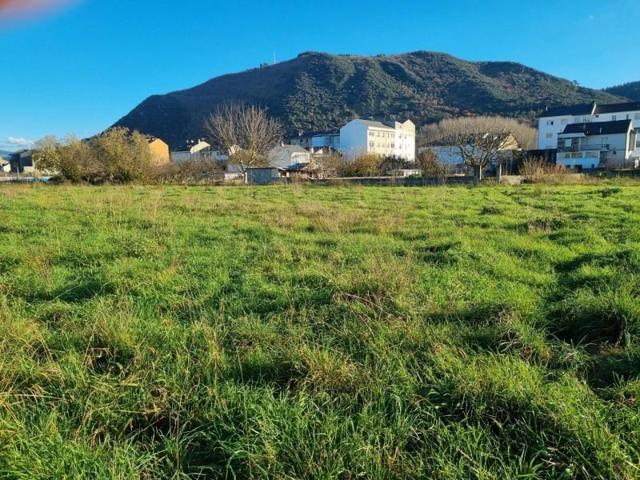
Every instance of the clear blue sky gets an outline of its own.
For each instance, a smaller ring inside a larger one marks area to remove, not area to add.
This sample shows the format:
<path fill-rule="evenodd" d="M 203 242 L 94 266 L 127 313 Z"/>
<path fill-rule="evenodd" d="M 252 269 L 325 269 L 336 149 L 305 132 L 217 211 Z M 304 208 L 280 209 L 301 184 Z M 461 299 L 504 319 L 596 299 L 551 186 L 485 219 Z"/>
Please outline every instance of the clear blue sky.
<path fill-rule="evenodd" d="M 246 69 L 271 60 L 275 50 L 280 61 L 309 50 L 361 54 L 398 53 L 422 49 L 446 52 L 468 60 L 511 60 L 597 88 L 640 79 L 640 0 L 583 0 L 577 3 L 564 0 L 420 0 L 392 2 L 378 0 L 358 1 L 253 0 L 226 2 L 215 0 L 78 0 L 75 4 L 28 19 L 0 20 L 0 149 L 6 148 L 9 137 L 35 140 L 46 134 L 90 136 L 113 123 L 147 96 L 189 87 L 218 75 Z"/>

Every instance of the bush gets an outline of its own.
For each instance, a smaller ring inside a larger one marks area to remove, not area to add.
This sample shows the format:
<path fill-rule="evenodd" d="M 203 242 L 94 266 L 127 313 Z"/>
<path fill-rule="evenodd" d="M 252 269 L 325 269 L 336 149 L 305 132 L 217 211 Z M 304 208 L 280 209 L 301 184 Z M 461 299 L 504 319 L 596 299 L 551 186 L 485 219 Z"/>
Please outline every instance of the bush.
<path fill-rule="evenodd" d="M 435 153 L 431 150 L 427 150 L 420 153 L 417 157 L 416 163 L 423 173 L 423 176 L 428 177 L 443 177 L 447 175 L 447 167 L 440 161 Z"/>
<path fill-rule="evenodd" d="M 124 183 L 136 181 L 145 181 L 153 175 L 153 166 L 152 155 L 145 136 L 136 131 L 132 132 L 125 128 L 113 128 L 94 138 L 83 141 L 74 137 L 70 137 L 61 142 L 54 137 L 47 137 L 38 143 L 34 158 L 37 168 L 42 171 L 48 172 L 72 182 L 86 182 L 96 184 L 108 182 L 113 183 Z"/>
<path fill-rule="evenodd" d="M 214 160 L 194 160 L 178 163 L 171 163 L 157 167 L 151 176 L 150 180 L 156 183 L 165 184 L 211 184 L 221 182 L 223 173 L 220 164 Z"/>
<path fill-rule="evenodd" d="M 380 175 L 382 162 L 383 160 L 381 156 L 370 154 L 356 157 L 353 161 L 343 161 L 338 167 L 338 175 L 342 177 L 370 177 Z"/>

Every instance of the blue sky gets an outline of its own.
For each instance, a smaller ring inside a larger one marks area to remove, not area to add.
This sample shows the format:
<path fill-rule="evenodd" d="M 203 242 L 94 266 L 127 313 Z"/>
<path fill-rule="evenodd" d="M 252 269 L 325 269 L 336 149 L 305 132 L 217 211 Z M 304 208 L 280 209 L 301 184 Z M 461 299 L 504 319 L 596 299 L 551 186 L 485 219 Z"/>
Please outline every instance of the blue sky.
<path fill-rule="evenodd" d="M 228 2 L 213 0 L 78 0 L 71 5 L 30 18 L 0 20 L 0 149 L 20 143 L 20 139 L 35 140 L 47 134 L 89 136 L 109 126 L 148 96 L 189 87 L 218 75 L 246 69 L 271 60 L 275 51 L 279 61 L 310 50 L 338 53 L 376 54 L 426 50 L 446 52 L 468 60 L 513 60 L 591 87 L 603 87 L 640 79 L 639 26 L 640 0 L 586 0 L 571 2 L 564 0 L 470 0 L 358 1 L 252 0 Z"/>

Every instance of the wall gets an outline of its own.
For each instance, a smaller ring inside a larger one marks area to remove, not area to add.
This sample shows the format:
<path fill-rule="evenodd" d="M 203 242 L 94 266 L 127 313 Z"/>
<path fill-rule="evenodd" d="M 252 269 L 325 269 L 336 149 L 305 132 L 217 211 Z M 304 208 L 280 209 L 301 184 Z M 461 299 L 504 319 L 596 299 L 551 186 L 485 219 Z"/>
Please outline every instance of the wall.
<path fill-rule="evenodd" d="M 363 124 L 357 121 L 353 121 L 342 127 L 340 134 L 340 140 L 341 150 L 345 158 L 349 160 L 353 160 L 360 155 L 366 154 L 368 150 L 367 144 L 368 140 L 367 131 L 367 127 Z"/>
<path fill-rule="evenodd" d="M 409 161 L 414 162 L 416 158 L 416 128 L 412 121 L 407 121 L 404 123 L 400 123 L 396 122 L 395 143 L 395 155 Z"/>
<path fill-rule="evenodd" d="M 572 121 L 575 119 L 571 116 L 559 116 L 561 117 L 540 118 L 538 122 L 538 150 L 554 149 L 557 148 L 558 134 L 562 133 L 568 124 L 575 123 L 580 123 Z"/>
<path fill-rule="evenodd" d="M 247 170 L 247 183 L 253 185 L 265 185 L 274 183 L 279 181 L 280 177 L 279 173 L 277 169 L 269 168 L 253 168 Z"/>
<path fill-rule="evenodd" d="M 162 165 L 166 164 L 170 162 L 170 154 L 168 145 L 164 141 L 160 140 L 155 140 L 148 145 L 150 149 L 153 161 L 158 165 Z"/>

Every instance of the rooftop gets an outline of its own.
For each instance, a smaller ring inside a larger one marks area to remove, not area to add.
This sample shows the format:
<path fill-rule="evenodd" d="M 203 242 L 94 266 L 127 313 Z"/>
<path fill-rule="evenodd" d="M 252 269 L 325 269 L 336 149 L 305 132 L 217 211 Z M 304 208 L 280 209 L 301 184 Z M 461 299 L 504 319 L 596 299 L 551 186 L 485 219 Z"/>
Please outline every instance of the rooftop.
<path fill-rule="evenodd" d="M 566 106 L 551 108 L 547 109 L 541 116 L 541 118 L 562 116 L 583 115 L 589 115 L 593 114 L 596 108 L 596 103 L 591 103 L 589 104 L 583 104 L 570 106 Z"/>
<path fill-rule="evenodd" d="M 595 112 L 595 114 L 604 114 L 611 113 L 624 112 L 635 111 L 640 110 L 640 102 L 629 102 L 625 103 L 613 104 L 601 105 L 597 105 Z"/>
<path fill-rule="evenodd" d="M 640 111 L 640 102 L 632 102 L 613 104 L 599 104 L 595 103 L 552 108 L 546 110 L 540 117 L 544 118 L 562 116 L 576 116 L 598 114 L 603 114 L 636 111 Z"/>
<path fill-rule="evenodd" d="M 391 129 L 395 130 L 395 126 L 391 126 L 387 125 L 382 122 L 370 120 L 357 119 L 354 121 L 357 121 L 367 126 L 367 127 L 376 128 L 387 129 Z"/>
<path fill-rule="evenodd" d="M 585 123 L 573 124 L 567 125 L 564 131 L 561 135 L 578 134 L 583 134 L 586 136 L 602 135 L 623 134 L 628 132 L 632 125 L 632 120 L 622 120 L 620 121 Z"/>

